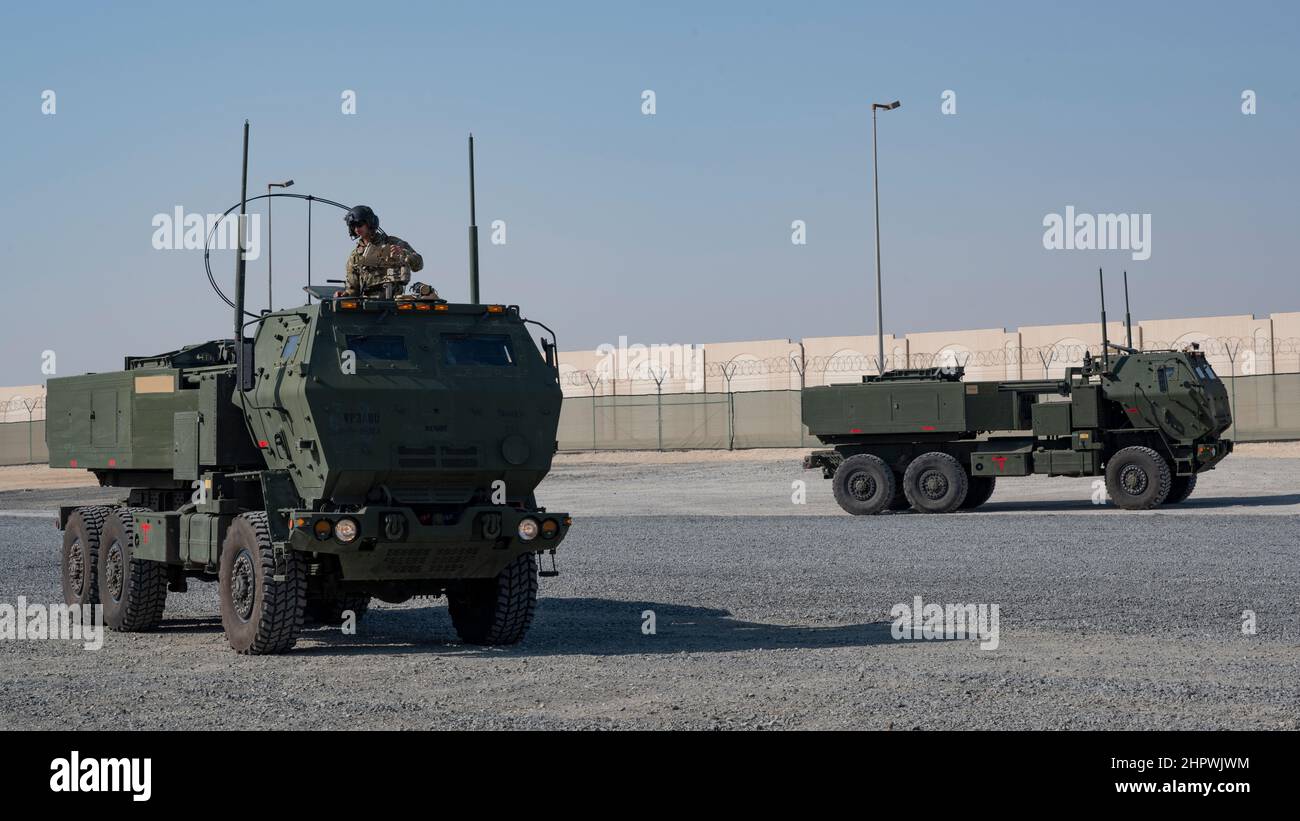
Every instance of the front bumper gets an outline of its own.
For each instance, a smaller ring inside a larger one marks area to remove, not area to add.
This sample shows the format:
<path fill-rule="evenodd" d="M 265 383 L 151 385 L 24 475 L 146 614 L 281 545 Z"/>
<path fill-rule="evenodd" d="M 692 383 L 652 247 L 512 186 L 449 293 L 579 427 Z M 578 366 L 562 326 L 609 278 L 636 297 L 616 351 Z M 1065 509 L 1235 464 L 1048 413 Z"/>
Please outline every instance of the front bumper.
<path fill-rule="evenodd" d="M 1195 471 L 1199 472 L 1212 469 L 1228 455 L 1233 451 L 1233 444 L 1232 440 L 1221 439 L 1215 441 L 1194 446 Z"/>
<path fill-rule="evenodd" d="M 397 507 L 369 507 L 346 513 L 295 511 L 292 515 L 289 546 L 296 551 L 336 555 L 345 581 L 411 581 L 494 577 L 518 556 L 530 552 L 542 552 L 554 549 L 563 541 L 573 520 L 566 514 L 487 505 L 468 508 L 452 523 L 424 523 L 409 509 Z M 347 518 L 356 523 L 357 536 L 346 543 L 338 537 L 338 523 Z M 539 523 L 539 534 L 529 541 L 519 535 L 520 523 L 529 518 Z M 329 522 L 329 536 L 320 537 L 321 522 Z"/>

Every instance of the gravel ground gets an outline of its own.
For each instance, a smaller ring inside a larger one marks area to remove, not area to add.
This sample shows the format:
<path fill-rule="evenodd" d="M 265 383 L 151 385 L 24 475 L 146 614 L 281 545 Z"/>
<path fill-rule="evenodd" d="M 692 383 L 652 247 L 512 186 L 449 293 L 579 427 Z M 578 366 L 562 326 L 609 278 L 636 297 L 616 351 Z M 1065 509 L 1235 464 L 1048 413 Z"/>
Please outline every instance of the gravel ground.
<path fill-rule="evenodd" d="M 231 653 L 220 630 L 214 584 L 170 596 L 165 624 L 153 634 L 110 634 L 99 652 L 62 642 L 0 641 L 0 728 L 1179 728 L 1296 728 L 1300 723 L 1300 566 L 1297 561 L 1300 458 L 1233 457 L 1204 479 L 1191 503 L 1140 515 L 1093 505 L 1087 480 L 1007 481 L 979 512 L 937 517 L 903 514 L 857 519 L 839 513 L 826 482 L 783 457 L 757 456 L 647 463 L 630 457 L 564 458 L 543 487 L 542 502 L 578 517 L 560 556 L 561 577 L 545 580 L 534 629 L 518 648 L 482 649 L 459 644 L 440 599 L 375 607 L 355 637 L 316 627 L 287 656 L 247 658 Z M 46 517 L 53 506 L 112 496 L 102 490 L 53 490 L 0 494 L 0 603 L 58 601 L 58 533 Z M 894 641 L 888 610 L 919 595 L 933 603 L 998 604 L 1001 646 L 985 651 L 973 640 Z M 807 479 L 807 504 L 793 505 L 791 481 Z M 1256 613 L 1257 634 L 1242 635 L 1242 610 Z M 643 612 L 654 611 L 656 634 L 643 634 Z"/>

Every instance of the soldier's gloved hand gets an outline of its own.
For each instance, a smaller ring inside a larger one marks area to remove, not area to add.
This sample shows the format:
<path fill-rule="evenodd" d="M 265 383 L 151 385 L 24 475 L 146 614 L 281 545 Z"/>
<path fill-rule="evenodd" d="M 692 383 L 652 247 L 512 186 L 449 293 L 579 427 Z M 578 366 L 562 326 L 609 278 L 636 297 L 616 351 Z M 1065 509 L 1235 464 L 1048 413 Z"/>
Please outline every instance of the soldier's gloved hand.
<path fill-rule="evenodd" d="M 391 245 L 386 253 L 387 259 L 392 265 L 405 266 L 408 262 L 408 254 L 401 246 Z"/>

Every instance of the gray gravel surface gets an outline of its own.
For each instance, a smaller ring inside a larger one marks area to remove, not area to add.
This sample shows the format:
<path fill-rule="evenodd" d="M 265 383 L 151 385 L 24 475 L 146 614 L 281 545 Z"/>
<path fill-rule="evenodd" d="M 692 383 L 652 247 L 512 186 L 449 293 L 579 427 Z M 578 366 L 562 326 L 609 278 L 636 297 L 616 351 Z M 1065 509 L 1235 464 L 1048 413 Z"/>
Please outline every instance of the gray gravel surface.
<path fill-rule="evenodd" d="M 767 461 L 673 465 L 562 465 L 544 486 L 543 501 L 579 519 L 560 554 L 561 577 L 544 580 L 534 628 L 518 648 L 481 649 L 459 644 L 441 599 L 375 607 L 356 636 L 312 628 L 289 656 L 246 658 L 229 651 L 220 628 L 213 584 L 170 595 L 165 624 L 152 634 L 110 634 L 99 652 L 62 642 L 0 641 L 0 729 L 17 728 L 1271 728 L 1296 729 L 1300 720 L 1299 516 L 1281 509 L 1300 501 L 1300 474 L 1293 460 L 1242 460 L 1208 476 L 1193 504 L 1139 515 L 1094 507 L 1071 480 L 1006 482 L 985 511 L 939 517 L 906 514 L 857 519 L 838 513 L 825 482 L 786 464 Z M 58 533 L 47 519 L 0 514 L 0 603 L 58 601 Z M 1001 646 L 987 651 L 971 640 L 900 642 L 890 636 L 889 609 L 918 595 L 932 603 L 998 603 Z M 39 512 L 67 491 L 49 491 L 53 499 L 0 497 L 0 507 Z M 808 478 L 808 504 L 791 505 L 790 481 Z M 1242 611 L 1256 612 L 1257 634 L 1242 635 Z M 642 633 L 644 611 L 654 611 L 657 632 Z"/>

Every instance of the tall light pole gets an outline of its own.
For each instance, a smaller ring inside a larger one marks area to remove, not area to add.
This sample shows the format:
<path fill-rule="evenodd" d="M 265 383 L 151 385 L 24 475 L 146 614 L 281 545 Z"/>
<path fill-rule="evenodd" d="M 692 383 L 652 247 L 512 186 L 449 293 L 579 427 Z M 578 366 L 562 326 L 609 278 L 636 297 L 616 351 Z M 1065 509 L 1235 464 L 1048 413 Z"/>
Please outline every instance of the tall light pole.
<path fill-rule="evenodd" d="M 898 108 L 901 104 L 898 100 L 886 104 L 872 103 L 873 151 L 873 170 L 875 194 L 876 271 L 876 286 L 878 325 L 878 369 L 882 375 L 885 370 L 885 362 L 883 340 L 883 309 L 882 300 L 879 201 L 878 166 L 876 127 L 876 110 L 890 110 Z"/>
<path fill-rule="evenodd" d="M 273 309 L 272 274 L 272 250 L 271 209 L 273 198 L 268 197 L 267 203 L 268 213 L 268 311 Z M 268 183 L 267 188 L 268 196 L 273 188 L 287 188 L 293 186 L 294 181 L 291 179 L 278 183 Z"/>

